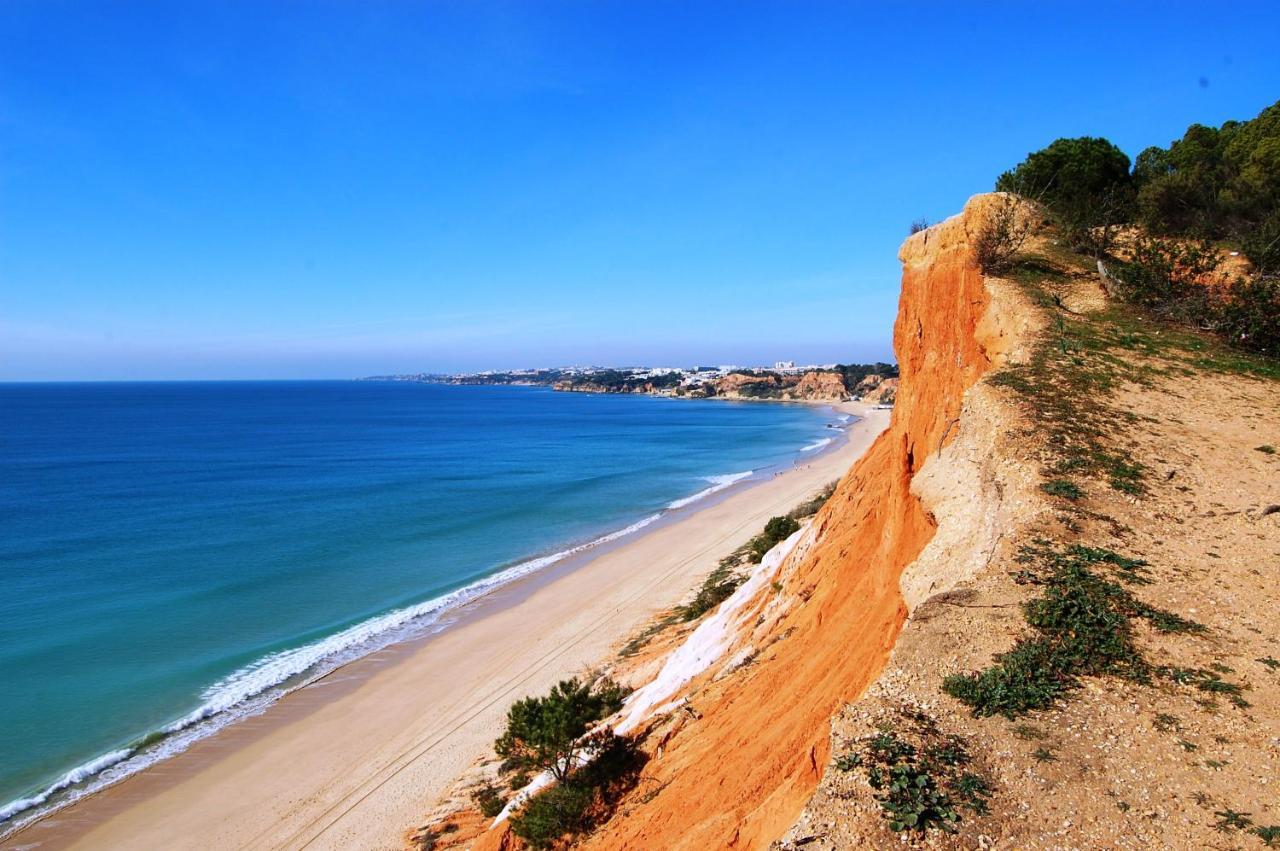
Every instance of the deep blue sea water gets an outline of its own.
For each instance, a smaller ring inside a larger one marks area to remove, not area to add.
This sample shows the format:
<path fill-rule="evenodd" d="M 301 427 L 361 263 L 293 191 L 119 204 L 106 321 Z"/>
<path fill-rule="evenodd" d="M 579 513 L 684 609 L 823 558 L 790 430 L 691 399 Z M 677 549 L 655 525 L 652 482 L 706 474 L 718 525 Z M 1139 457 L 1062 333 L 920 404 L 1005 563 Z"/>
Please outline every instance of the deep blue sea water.
<path fill-rule="evenodd" d="M 666 508 L 750 470 L 767 476 L 828 435 L 829 408 L 558 393 L 543 388 L 443 386 L 411 383 L 334 381 L 0 385 L 0 764 L 0 815 L 19 819 L 51 789 L 88 776 L 93 784 L 129 772 L 274 699 L 305 677 L 408 634 L 420 634 L 446 609 L 504 579 L 539 568 L 566 550 L 645 523 Z"/>

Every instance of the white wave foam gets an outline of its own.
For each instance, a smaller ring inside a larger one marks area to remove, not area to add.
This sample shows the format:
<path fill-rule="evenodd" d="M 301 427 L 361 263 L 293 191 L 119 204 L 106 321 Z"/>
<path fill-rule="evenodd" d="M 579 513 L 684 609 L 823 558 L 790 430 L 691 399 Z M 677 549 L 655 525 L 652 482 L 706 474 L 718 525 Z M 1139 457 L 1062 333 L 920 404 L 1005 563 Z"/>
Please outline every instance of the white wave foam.
<path fill-rule="evenodd" d="M 713 485 L 691 496 L 673 501 L 667 506 L 667 510 L 674 510 L 684 507 L 725 489 L 738 482 L 751 476 L 754 471 L 749 470 L 744 472 L 704 477 L 705 481 L 711 482 Z"/>
<path fill-rule="evenodd" d="M 833 439 L 831 438 L 823 438 L 821 439 L 803 447 L 802 447 L 800 451 L 807 452 L 818 450 L 832 443 Z"/>
<path fill-rule="evenodd" d="M 43 791 L 31 797 L 13 801 L 0 808 L 0 820 L 5 820 L 17 813 L 43 803 L 56 793 L 88 778 L 111 766 L 121 762 L 131 755 L 133 749 L 120 749 L 106 754 L 70 770 Z"/>
<path fill-rule="evenodd" d="M 564 559 L 637 532 L 661 518 L 660 512 L 583 544 L 524 561 L 453 592 L 367 620 L 331 636 L 303 646 L 269 654 L 219 680 L 201 694 L 201 706 L 161 730 L 168 735 L 156 745 L 140 751 L 131 748 L 110 752 L 68 772 L 41 793 L 0 806 L 0 823 L 43 804 L 56 794 L 89 780 L 85 788 L 74 791 L 56 809 L 177 754 L 238 720 L 260 713 L 289 692 L 308 685 L 346 663 L 394 643 L 433 625 L 440 616 L 501 586 L 538 571 Z M 0 837 L 29 823 L 29 819 L 0 827 Z M 286 689 L 283 684 L 310 671 L 312 675 Z"/>
<path fill-rule="evenodd" d="M 249 697 L 264 691 L 306 671 L 322 660 L 335 657 L 354 647 L 361 647 L 361 656 L 375 648 L 367 646 L 375 639 L 397 631 L 411 622 L 416 622 L 471 601 L 500 586 L 537 571 L 568 557 L 633 533 L 656 521 L 659 516 L 655 514 L 631 525 L 586 543 L 549 555 L 527 560 L 451 593 L 375 617 L 308 645 L 270 654 L 220 680 L 201 694 L 204 702 L 198 709 L 166 728 L 166 732 L 173 732 L 239 704 Z"/>

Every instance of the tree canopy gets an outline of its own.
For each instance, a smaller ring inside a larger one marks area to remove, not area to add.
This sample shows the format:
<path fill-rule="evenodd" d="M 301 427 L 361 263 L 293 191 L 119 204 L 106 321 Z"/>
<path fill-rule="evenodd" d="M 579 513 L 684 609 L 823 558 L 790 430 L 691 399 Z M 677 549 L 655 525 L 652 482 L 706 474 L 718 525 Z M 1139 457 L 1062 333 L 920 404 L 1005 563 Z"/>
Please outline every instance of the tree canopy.
<path fill-rule="evenodd" d="M 1280 105 L 1278 101 L 1249 121 L 1229 121 L 1216 128 L 1195 123 L 1167 147 L 1148 146 L 1137 157 L 1130 172 L 1128 157 L 1107 139 L 1089 137 L 1057 140 L 997 178 L 996 189 L 1041 200 L 1061 225 L 1069 246 L 1114 262 L 1120 296 L 1166 318 L 1178 318 L 1221 333 L 1234 345 L 1273 356 L 1280 354 Z M 1222 252 L 1217 240 L 1238 248 L 1254 265 L 1229 285 L 1211 293 L 1204 283 L 1219 269 Z M 1142 226 L 1128 253 L 1118 259 L 1109 254 L 1116 224 L 1133 224 Z"/>
<path fill-rule="evenodd" d="M 513 704 L 508 710 L 506 731 L 495 743 L 495 750 L 511 767 L 526 770 L 550 771 L 557 780 L 564 781 L 577 765 L 577 758 L 591 743 L 582 741 L 592 724 L 621 707 L 625 692 L 610 680 L 605 679 L 593 684 L 572 678 L 560 682 L 546 696 L 525 698 Z"/>
<path fill-rule="evenodd" d="M 1038 199 L 1071 224 L 1087 227 L 1117 221 L 1127 210 L 1131 196 L 1130 160 L 1127 155 L 1107 139 L 1094 137 L 1059 138 L 1042 150 L 1030 153 L 1023 162 L 997 179 L 996 189 Z"/>
<path fill-rule="evenodd" d="M 1167 148 L 1150 147 L 1139 153 L 1133 173 L 1139 220 L 1150 232 L 1235 240 L 1260 269 L 1273 273 L 1280 271 L 1280 101 L 1247 122 L 1229 121 L 1217 128 L 1194 124 Z"/>

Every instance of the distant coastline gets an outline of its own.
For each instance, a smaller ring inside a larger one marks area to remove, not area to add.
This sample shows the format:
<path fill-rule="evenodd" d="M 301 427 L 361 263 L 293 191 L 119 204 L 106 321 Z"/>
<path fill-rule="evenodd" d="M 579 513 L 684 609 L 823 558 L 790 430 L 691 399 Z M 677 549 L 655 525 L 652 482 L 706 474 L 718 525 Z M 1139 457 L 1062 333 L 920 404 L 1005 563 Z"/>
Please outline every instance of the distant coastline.
<path fill-rule="evenodd" d="M 872 404 L 892 404 L 896 395 L 898 371 L 895 363 L 800 365 L 788 361 L 775 363 L 772 367 L 706 366 L 680 367 L 563 367 L 448 374 L 426 373 L 368 376 L 361 381 L 399 381 L 459 385 L 547 386 L 557 391 L 603 394 L 642 394 L 676 398 L 741 400 L 838 402 L 863 401 Z"/>

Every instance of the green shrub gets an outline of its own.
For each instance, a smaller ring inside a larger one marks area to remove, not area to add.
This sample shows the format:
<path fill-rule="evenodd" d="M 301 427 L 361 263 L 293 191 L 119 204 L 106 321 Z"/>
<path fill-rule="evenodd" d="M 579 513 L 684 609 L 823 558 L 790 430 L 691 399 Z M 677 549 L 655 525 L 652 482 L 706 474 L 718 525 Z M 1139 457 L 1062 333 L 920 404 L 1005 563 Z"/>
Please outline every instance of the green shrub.
<path fill-rule="evenodd" d="M 1011 650 L 995 657 L 994 664 L 983 671 L 949 676 L 943 682 L 943 691 L 970 706 L 976 716 L 1002 715 L 1011 719 L 1032 710 L 1044 709 L 1079 685 L 1079 676 L 1110 675 L 1147 682 L 1151 672 L 1132 639 L 1131 618 L 1139 618 L 1189 632 L 1202 627 L 1175 614 L 1141 603 L 1120 582 L 1141 583 L 1140 569 L 1146 564 L 1100 548 L 1077 546 L 1060 551 L 1045 547 L 1025 547 L 1021 559 L 1029 566 L 1020 573 L 1022 580 L 1043 586 L 1043 594 L 1023 605 L 1025 617 L 1034 634 L 1019 640 Z M 1093 569 L 1100 566 L 1110 569 L 1119 582 L 1099 576 Z"/>
<path fill-rule="evenodd" d="M 512 832 L 534 849 L 552 848 L 563 838 L 583 833 L 605 820 L 625 792 L 634 787 L 646 758 L 630 739 L 610 734 L 600 737 L 592 759 L 565 779 L 534 796 L 510 817 Z"/>
<path fill-rule="evenodd" d="M 764 533 L 766 538 L 776 543 L 784 540 L 800 528 L 799 521 L 789 516 L 775 516 L 766 523 Z"/>
<path fill-rule="evenodd" d="M 973 708 L 975 716 L 987 716 L 999 714 L 1012 719 L 1031 710 L 1049 707 L 1067 689 L 1076 685 L 1068 673 L 1057 668 L 1052 650 L 1045 642 L 1023 639 L 1011 650 L 996 657 L 994 665 L 978 673 L 950 675 L 944 679 L 942 688 L 948 694 Z"/>
<path fill-rule="evenodd" d="M 1259 273 L 1273 275 L 1280 274 L 1280 209 L 1277 209 L 1254 229 L 1246 232 L 1241 241 L 1242 252 L 1251 260 Z"/>
<path fill-rule="evenodd" d="M 1242 696 L 1246 686 L 1228 681 L 1222 679 L 1220 672 L 1205 669 L 1163 666 L 1155 669 L 1155 673 L 1178 684 L 1191 685 L 1201 691 L 1211 694 L 1225 695 L 1235 707 L 1246 710 L 1251 704 Z"/>
<path fill-rule="evenodd" d="M 846 771 L 862 768 L 891 829 L 896 832 L 938 829 L 952 832 L 961 818 L 960 810 L 965 807 L 980 815 L 987 812 L 986 800 L 993 792 L 988 780 L 966 768 L 971 761 L 967 740 L 959 736 L 942 734 L 932 718 L 917 712 L 905 712 L 901 715 L 908 724 L 905 730 L 885 729 L 863 740 L 861 750 L 844 754 L 836 760 L 837 768 Z"/>
<path fill-rule="evenodd" d="M 1080 488 L 1071 481 L 1063 479 L 1055 479 L 1041 484 L 1041 490 L 1052 496 L 1057 496 L 1072 500 L 1079 499 L 1083 494 Z"/>
<path fill-rule="evenodd" d="M 1210 305 L 1209 291 L 1202 280 L 1216 269 L 1218 261 L 1214 247 L 1206 242 L 1191 242 L 1139 236 L 1135 243 L 1132 259 L 1115 269 L 1118 295 L 1122 300 L 1146 309 L 1164 318 L 1200 323 L 1207 318 Z"/>
<path fill-rule="evenodd" d="M 1221 832 L 1225 832 L 1229 830 L 1240 830 L 1250 827 L 1252 824 L 1251 814 L 1246 812 L 1238 812 L 1228 808 L 1222 811 L 1215 812 L 1215 815 L 1219 817 L 1219 821 L 1214 827 Z"/>
<path fill-rule="evenodd" d="M 800 528 L 799 521 L 789 516 L 775 516 L 769 520 L 762 534 L 755 537 L 751 542 L 751 561 L 758 563 L 762 560 L 765 554 Z"/>
<path fill-rule="evenodd" d="M 1270 356 L 1280 356 L 1280 280 L 1254 276 L 1236 282 L 1227 292 L 1221 302 L 1215 305 L 1214 325 L 1231 345 Z"/>
<path fill-rule="evenodd" d="M 1161 317 L 1189 323 L 1218 332 L 1233 346 L 1267 355 L 1280 355 L 1280 280 L 1258 274 L 1240 278 L 1231 286 L 1215 291 L 1203 282 L 1218 266 L 1217 252 L 1209 243 L 1141 237 L 1136 242 L 1133 258 L 1115 269 L 1116 295 Z"/>
<path fill-rule="evenodd" d="M 487 818 L 495 818 L 506 805 L 506 800 L 501 794 L 498 788 L 491 782 L 487 780 L 477 786 L 472 792 L 471 797 L 478 810 Z"/>
<path fill-rule="evenodd" d="M 495 743 L 495 752 L 505 760 L 504 768 L 526 771 L 550 771 L 555 778 L 562 781 L 573 771 L 580 755 L 591 750 L 597 743 L 583 739 L 593 723 L 621 708 L 626 691 L 606 678 L 593 683 L 580 682 L 576 677 L 556 685 L 546 696 L 525 698 L 513 704 L 508 710 L 506 731 Z"/>
<path fill-rule="evenodd" d="M 1274 847 L 1280 843 L 1280 825 L 1272 825 L 1270 826 L 1259 826 L 1252 829 L 1253 833 L 1260 838 L 1267 847 Z"/>
<path fill-rule="evenodd" d="M 1100 238 L 1097 230 L 1127 220 L 1132 213 L 1133 199 L 1129 157 L 1107 139 L 1090 137 L 1058 139 L 1042 150 L 1034 152 L 1012 170 L 1001 175 L 996 182 L 997 191 L 1014 192 L 1041 201 L 1054 213 L 1062 225 L 1070 243 L 1077 247 L 1088 247 L 1099 253 L 1109 245 L 1109 232 Z"/>
<path fill-rule="evenodd" d="M 693 599 L 688 603 L 678 608 L 679 620 L 687 622 L 695 620 L 714 608 L 729 597 L 745 580 L 745 576 L 735 571 L 739 563 L 735 556 L 730 556 L 720 562 L 719 566 L 709 574 Z"/>
<path fill-rule="evenodd" d="M 588 823 L 588 814 L 596 799 L 596 791 L 582 784 L 562 783 L 539 793 L 510 818 L 512 832 L 534 849 L 550 848 L 559 840 L 566 836 L 582 832 Z"/>

